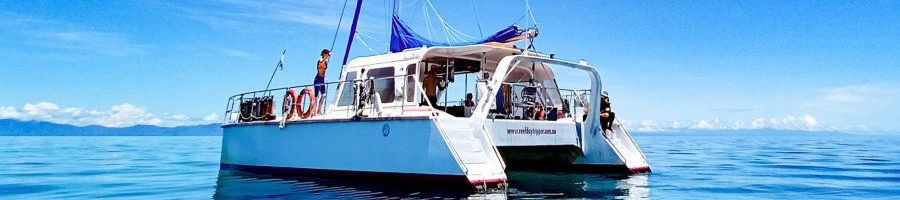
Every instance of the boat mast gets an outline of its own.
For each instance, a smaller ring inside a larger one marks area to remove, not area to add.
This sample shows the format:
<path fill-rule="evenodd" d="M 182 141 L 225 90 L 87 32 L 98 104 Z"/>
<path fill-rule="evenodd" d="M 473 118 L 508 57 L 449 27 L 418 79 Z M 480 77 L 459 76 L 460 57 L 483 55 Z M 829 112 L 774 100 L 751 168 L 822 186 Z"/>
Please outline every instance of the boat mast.
<path fill-rule="evenodd" d="M 351 46 L 353 42 L 356 32 L 357 25 L 360 12 L 362 4 L 362 0 L 357 0 L 357 5 L 355 9 L 355 12 L 354 17 L 352 22 L 349 36 L 348 41 L 342 63 L 342 66 L 346 66 L 348 58 Z"/>

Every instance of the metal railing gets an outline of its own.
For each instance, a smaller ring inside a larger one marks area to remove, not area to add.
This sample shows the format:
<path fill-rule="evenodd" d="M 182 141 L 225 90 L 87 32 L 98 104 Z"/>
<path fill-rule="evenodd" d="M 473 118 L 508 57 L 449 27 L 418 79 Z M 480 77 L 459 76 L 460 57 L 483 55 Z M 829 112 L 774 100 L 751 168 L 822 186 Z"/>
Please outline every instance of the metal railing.
<path fill-rule="evenodd" d="M 502 83 L 502 85 L 509 85 L 511 89 L 509 99 L 510 107 L 515 108 L 522 109 L 522 105 L 518 105 L 515 103 L 522 101 L 523 97 L 521 93 L 524 88 L 529 87 L 534 87 L 538 88 L 538 101 L 547 107 L 554 107 L 560 110 L 558 112 L 565 112 L 566 116 L 574 118 L 578 117 L 576 108 L 583 107 L 576 102 L 576 99 L 582 99 L 590 93 L 590 89 L 569 89 L 553 87 L 535 86 L 519 83 Z M 549 105 L 545 102 L 552 98 L 559 98 L 560 104 L 555 103 L 552 99 Z M 558 97 L 551 95 L 547 92 L 552 90 L 556 90 L 559 95 Z M 512 114 L 517 110 L 511 109 Z"/>
<path fill-rule="evenodd" d="M 402 108 L 411 107 L 418 107 L 423 104 L 418 103 L 420 99 L 427 101 L 422 85 L 414 75 L 398 75 L 394 76 L 375 78 L 359 78 L 351 80 L 329 82 L 322 84 L 326 87 L 325 94 L 325 101 L 321 100 L 322 97 L 317 97 L 315 101 L 322 101 L 325 105 L 322 106 L 322 115 L 330 114 L 335 111 L 340 111 L 346 113 L 346 117 L 352 117 L 357 109 L 357 91 L 355 91 L 355 85 L 364 81 L 373 81 L 375 86 L 372 90 L 381 88 L 379 82 L 385 80 L 392 80 L 394 87 L 386 86 L 383 91 L 375 91 L 379 97 L 393 99 L 386 102 L 381 102 L 381 99 L 372 99 L 372 101 L 379 101 L 383 109 L 395 109 L 400 108 L 401 114 L 407 111 Z M 284 106 L 283 99 L 288 90 L 295 89 L 296 95 L 300 94 L 301 90 L 308 88 L 314 91 L 315 84 L 302 85 L 276 88 L 265 90 L 260 90 L 236 94 L 229 97 L 226 106 L 224 120 L 226 124 L 235 123 L 241 123 L 240 118 L 240 103 L 254 99 L 269 96 L 273 98 L 273 107 L 280 108 L 275 110 L 276 118 L 280 119 L 284 114 L 279 105 Z M 374 109 L 374 105 L 370 105 L 362 109 Z M 306 104 L 300 106 L 304 110 L 309 109 Z M 437 102 L 428 102 L 427 105 L 437 105 Z M 412 85 L 408 85 L 410 79 L 414 80 Z M 412 99 L 408 99 L 409 95 L 413 95 Z M 260 118 L 260 116 L 250 116 L 254 118 Z M 342 83 L 345 88 L 340 89 Z M 409 93 L 412 91 L 418 91 L 419 95 L 415 92 Z"/>
<path fill-rule="evenodd" d="M 307 85 L 302 85 L 269 89 L 267 90 L 260 90 L 242 93 L 233 95 L 228 98 L 226 105 L 224 120 L 225 124 L 240 123 L 240 118 L 245 117 L 241 111 L 240 104 L 246 101 L 250 101 L 255 98 L 272 97 L 273 101 L 272 106 L 274 110 L 272 114 L 276 114 L 276 118 L 283 116 L 279 105 L 283 105 L 283 100 L 288 90 L 295 89 L 296 95 L 300 94 L 301 90 L 308 88 L 314 92 L 314 88 L 315 84 L 311 84 Z M 343 81 L 339 81 L 335 82 L 330 82 L 323 84 L 326 87 L 324 96 L 325 100 L 320 100 L 324 97 L 316 97 L 316 101 L 324 102 L 323 109 L 327 109 L 327 107 L 333 103 L 333 98 L 337 91 L 332 89 L 332 87 L 345 82 Z M 250 118 L 261 118 L 264 116 L 251 116 L 256 115 L 260 113 L 250 112 Z M 309 109 L 308 108 L 301 106 L 303 108 Z"/>

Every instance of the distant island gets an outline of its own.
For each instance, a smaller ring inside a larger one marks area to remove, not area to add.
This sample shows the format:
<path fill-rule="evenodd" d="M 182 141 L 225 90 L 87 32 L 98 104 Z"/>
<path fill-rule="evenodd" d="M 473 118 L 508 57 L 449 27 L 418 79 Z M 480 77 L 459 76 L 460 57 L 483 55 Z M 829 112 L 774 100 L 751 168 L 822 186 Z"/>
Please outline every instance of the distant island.
<path fill-rule="evenodd" d="M 162 127 L 150 125 L 138 125 L 127 127 L 107 127 L 94 125 L 84 126 L 78 126 L 40 121 L 24 121 L 13 119 L 0 119 L 0 136 L 219 136 L 223 134 L 219 124 L 214 124 L 172 127 Z"/>

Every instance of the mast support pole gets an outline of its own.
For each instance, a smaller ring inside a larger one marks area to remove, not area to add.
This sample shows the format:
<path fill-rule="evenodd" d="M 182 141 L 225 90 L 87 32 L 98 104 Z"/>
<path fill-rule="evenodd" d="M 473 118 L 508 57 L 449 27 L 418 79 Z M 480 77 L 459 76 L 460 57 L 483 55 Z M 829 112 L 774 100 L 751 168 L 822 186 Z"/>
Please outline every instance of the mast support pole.
<path fill-rule="evenodd" d="M 348 41 L 342 63 L 342 67 L 347 64 L 347 62 L 351 46 L 355 37 L 358 20 L 363 0 L 357 0 L 357 4 L 355 10 L 354 16 L 351 27 L 349 36 Z"/>

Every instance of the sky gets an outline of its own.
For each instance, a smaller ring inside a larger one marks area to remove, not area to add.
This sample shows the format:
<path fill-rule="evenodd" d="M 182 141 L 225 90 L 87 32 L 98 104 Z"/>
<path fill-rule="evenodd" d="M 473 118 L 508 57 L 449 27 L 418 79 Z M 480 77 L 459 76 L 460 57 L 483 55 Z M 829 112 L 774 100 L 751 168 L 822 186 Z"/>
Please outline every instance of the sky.
<path fill-rule="evenodd" d="M 468 1 L 410 0 L 397 2 L 399 16 L 421 34 L 439 41 L 444 38 L 437 14 L 462 33 L 477 38 L 515 23 L 526 28 L 537 24 L 541 35 L 533 42 L 538 50 L 571 61 L 585 60 L 602 74 L 604 90 L 610 93 L 616 115 L 634 129 L 644 131 L 691 129 L 766 129 L 865 132 L 900 132 L 900 1 L 536 1 Z M 211 1 L 35 1 L 0 1 L 0 113 L 0 118 L 47 121 L 78 125 L 128 126 L 139 124 L 174 126 L 220 122 L 229 95 L 263 88 L 282 50 L 287 50 L 284 70 L 278 72 L 272 85 L 280 86 L 309 84 L 314 76 L 313 66 L 320 50 L 331 47 L 344 1 L 255 1 L 233 0 Z M 363 1 L 358 35 L 351 49 L 350 58 L 387 52 L 393 1 Z M 328 77 L 339 77 L 339 61 L 344 52 L 355 2 L 350 1 L 337 36 Z M 534 19 L 525 12 L 530 6 Z"/>

